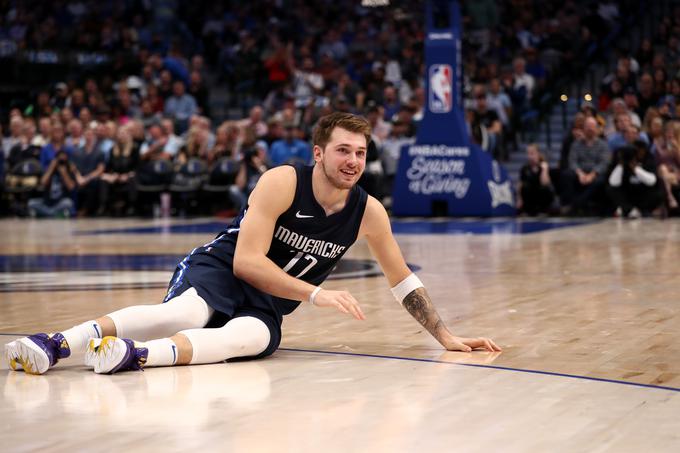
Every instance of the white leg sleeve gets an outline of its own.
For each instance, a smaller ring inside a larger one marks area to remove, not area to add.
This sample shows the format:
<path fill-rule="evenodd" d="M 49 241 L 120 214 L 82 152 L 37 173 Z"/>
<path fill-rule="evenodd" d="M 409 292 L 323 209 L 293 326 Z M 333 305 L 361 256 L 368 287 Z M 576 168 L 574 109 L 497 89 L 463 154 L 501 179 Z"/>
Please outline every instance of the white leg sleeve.
<path fill-rule="evenodd" d="M 222 327 L 214 329 L 194 329 L 178 332 L 188 337 L 193 349 L 193 354 L 190 363 L 194 364 L 217 363 L 232 358 L 254 356 L 264 351 L 270 343 L 270 332 L 266 324 L 257 318 L 249 316 L 233 318 Z"/>
<path fill-rule="evenodd" d="M 145 341 L 144 340 L 169 337 L 184 329 L 200 328 L 206 325 L 214 311 L 197 293 L 194 288 L 190 288 L 178 296 L 162 304 L 133 306 L 119 310 L 108 315 L 114 322 L 116 329 L 116 337 Z"/>

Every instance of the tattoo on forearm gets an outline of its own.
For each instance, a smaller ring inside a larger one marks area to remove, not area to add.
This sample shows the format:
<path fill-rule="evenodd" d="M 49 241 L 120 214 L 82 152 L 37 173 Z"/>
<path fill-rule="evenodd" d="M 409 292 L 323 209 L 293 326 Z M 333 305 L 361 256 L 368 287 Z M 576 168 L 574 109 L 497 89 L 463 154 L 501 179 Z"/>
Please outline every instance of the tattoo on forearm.
<path fill-rule="evenodd" d="M 421 287 L 416 289 L 407 295 L 403 301 L 403 305 L 410 314 L 433 335 L 436 339 L 441 341 L 441 335 L 447 331 L 440 317 L 432 305 L 430 298 L 425 289 Z"/>

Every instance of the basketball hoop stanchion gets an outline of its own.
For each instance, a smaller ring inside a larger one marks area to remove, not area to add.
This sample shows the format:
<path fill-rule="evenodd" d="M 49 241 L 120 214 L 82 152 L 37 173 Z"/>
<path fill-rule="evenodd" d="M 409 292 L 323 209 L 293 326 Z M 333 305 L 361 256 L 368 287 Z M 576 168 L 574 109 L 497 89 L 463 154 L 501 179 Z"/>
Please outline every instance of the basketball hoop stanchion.
<path fill-rule="evenodd" d="M 426 0 L 426 37 L 425 41 L 426 77 L 426 102 L 423 119 L 419 127 L 415 144 L 402 146 L 393 191 L 393 214 L 399 216 L 427 216 L 438 215 L 461 216 L 509 216 L 515 214 L 512 185 L 504 168 L 487 153 L 471 141 L 464 118 L 462 98 L 461 30 L 460 8 L 456 0 Z"/>

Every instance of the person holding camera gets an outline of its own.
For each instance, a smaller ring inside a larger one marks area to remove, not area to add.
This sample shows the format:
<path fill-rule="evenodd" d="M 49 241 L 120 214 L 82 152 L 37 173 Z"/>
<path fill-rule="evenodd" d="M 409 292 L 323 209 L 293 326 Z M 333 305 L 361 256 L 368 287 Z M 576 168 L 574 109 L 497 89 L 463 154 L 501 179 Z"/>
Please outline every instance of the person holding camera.
<path fill-rule="evenodd" d="M 261 175 L 268 170 L 267 163 L 267 149 L 266 142 L 262 141 L 258 141 L 253 148 L 245 152 L 244 156 L 236 176 L 234 184 L 230 188 L 230 199 L 238 210 L 243 209 L 247 204 L 248 197 L 255 187 Z"/>
<path fill-rule="evenodd" d="M 28 201 L 28 212 L 31 217 L 57 217 L 62 216 L 66 218 L 70 217 L 74 207 L 72 195 L 77 186 L 76 180 L 78 173 L 74 163 L 70 159 L 66 150 L 59 150 L 49 164 L 41 179 L 41 186 L 43 190 L 43 198 L 33 198 Z"/>
<path fill-rule="evenodd" d="M 654 156 L 650 153 L 647 144 L 641 140 L 635 140 L 632 145 L 627 145 L 616 149 L 614 157 L 614 167 L 608 178 L 607 193 L 616 207 L 615 215 L 618 217 L 637 218 L 650 215 L 663 202 L 663 196 L 656 173 L 656 164 Z"/>
<path fill-rule="evenodd" d="M 548 213 L 555 196 L 554 190 L 550 176 L 548 163 L 540 152 L 537 144 L 533 143 L 528 145 L 526 149 L 527 155 L 527 159 L 526 164 L 520 169 L 520 180 L 518 190 L 518 194 L 517 209 L 531 216 L 543 213 Z"/>

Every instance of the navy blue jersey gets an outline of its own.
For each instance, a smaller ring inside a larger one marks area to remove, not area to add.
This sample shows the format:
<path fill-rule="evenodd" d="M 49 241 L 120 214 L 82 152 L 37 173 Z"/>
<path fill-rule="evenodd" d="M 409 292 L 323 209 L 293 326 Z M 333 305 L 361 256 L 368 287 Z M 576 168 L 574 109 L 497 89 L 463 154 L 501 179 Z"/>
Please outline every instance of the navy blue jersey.
<path fill-rule="evenodd" d="M 365 209 L 367 198 L 366 192 L 356 184 L 351 190 L 345 207 L 339 212 L 327 216 L 324 210 L 315 199 L 312 188 L 312 166 L 296 166 L 297 185 L 294 199 L 290 207 L 277 220 L 271 245 L 267 257 L 290 275 L 316 285 L 324 281 L 347 250 L 356 240 Z M 247 206 L 224 232 L 236 240 L 241 220 L 247 211 Z"/>
<path fill-rule="evenodd" d="M 277 220 L 270 248 L 267 255 L 274 263 L 290 275 L 312 284 L 317 285 L 324 281 L 348 249 L 356 240 L 367 202 L 367 193 L 357 184 L 351 189 L 345 207 L 340 211 L 328 216 L 313 196 L 312 181 L 313 166 L 296 167 L 297 185 L 294 199 L 291 205 Z M 232 223 L 211 242 L 194 250 L 188 258 L 193 256 L 195 261 L 201 256 L 209 255 L 214 259 L 218 259 L 231 268 L 241 222 L 247 214 L 247 206 Z M 277 301 L 276 311 L 282 315 L 290 313 L 298 306 L 299 302 L 275 297 Z"/>

